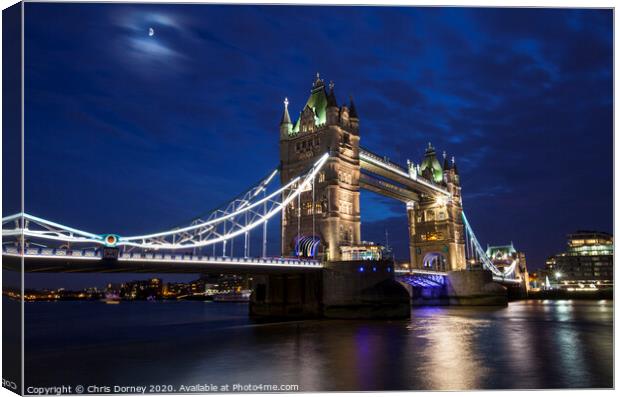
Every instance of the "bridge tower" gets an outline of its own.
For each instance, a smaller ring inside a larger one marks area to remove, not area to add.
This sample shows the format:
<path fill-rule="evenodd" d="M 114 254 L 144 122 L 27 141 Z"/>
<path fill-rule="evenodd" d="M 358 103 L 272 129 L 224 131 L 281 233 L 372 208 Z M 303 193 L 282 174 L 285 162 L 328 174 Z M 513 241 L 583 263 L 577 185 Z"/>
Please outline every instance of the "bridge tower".
<path fill-rule="evenodd" d="M 462 216 L 462 206 L 461 189 L 458 171 L 454 158 L 449 162 L 444 151 L 443 167 L 439 164 L 434 147 L 429 143 L 422 162 L 419 167 L 421 176 L 434 183 L 445 186 L 451 194 L 451 198 L 443 197 L 435 197 L 422 194 L 418 202 L 407 203 L 407 208 L 410 237 L 410 259 L 412 268 L 441 271 L 461 270 L 466 268 L 465 240 Z"/>
<path fill-rule="evenodd" d="M 334 90 L 334 84 L 330 82 L 329 91 L 317 72 L 310 95 L 295 123 L 291 120 L 288 109 L 288 100 L 285 99 L 283 116 L 280 122 L 280 139 L 281 183 L 285 183 L 306 170 L 324 153 L 329 152 L 329 158 L 323 169 L 315 180 L 314 187 L 301 194 L 299 200 L 295 200 L 282 212 L 282 255 L 292 255 L 308 257 L 316 257 L 332 261 L 341 260 L 341 247 L 360 244 L 360 203 L 359 119 L 352 98 L 349 105 L 338 106 Z"/>

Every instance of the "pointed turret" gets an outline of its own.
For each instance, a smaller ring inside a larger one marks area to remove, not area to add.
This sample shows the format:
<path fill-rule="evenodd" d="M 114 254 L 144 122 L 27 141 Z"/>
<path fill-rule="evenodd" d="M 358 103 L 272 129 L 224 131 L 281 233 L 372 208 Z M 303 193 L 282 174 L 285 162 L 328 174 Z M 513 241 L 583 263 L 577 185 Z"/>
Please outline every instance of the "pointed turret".
<path fill-rule="evenodd" d="M 458 170 L 456 164 L 454 156 L 452 156 L 451 161 L 449 175 L 450 173 L 450 178 L 451 182 L 458 186 L 460 186 L 460 178 L 458 174 Z"/>
<path fill-rule="evenodd" d="M 318 71 L 316 74 L 316 78 L 313 84 L 313 89 L 319 88 L 320 87 L 324 87 L 324 81 L 320 78 L 320 74 Z"/>
<path fill-rule="evenodd" d="M 333 107 L 338 107 L 338 106 L 334 90 L 334 84 L 332 80 L 329 85 L 329 93 L 327 97 L 327 106 L 328 108 Z"/>
<path fill-rule="evenodd" d="M 355 105 L 353 100 L 350 96 L 349 116 L 350 123 L 352 131 L 357 134 L 359 130 L 359 120 Z"/>
<path fill-rule="evenodd" d="M 284 103 L 284 109 L 282 117 L 280 123 L 280 135 L 281 139 L 288 137 L 288 136 L 292 130 L 292 124 L 289 113 L 288 109 L 288 105 L 289 103 L 288 98 L 285 98 Z"/>
<path fill-rule="evenodd" d="M 338 123 L 339 110 L 334 90 L 334 84 L 332 80 L 329 85 L 329 92 L 327 98 L 326 121 L 328 125 L 334 125 Z"/>
<path fill-rule="evenodd" d="M 280 123 L 280 125 L 287 124 L 292 124 L 289 113 L 288 109 L 288 105 L 289 103 L 288 98 L 285 98 L 283 104 L 284 102 L 284 109 L 282 117 Z"/>
<path fill-rule="evenodd" d="M 352 97 L 350 97 L 349 116 L 350 118 L 354 118 L 358 119 L 358 116 L 354 102 Z"/>
<path fill-rule="evenodd" d="M 448 160 L 446 151 L 443 151 L 443 166 L 444 172 L 450 170 L 450 164 Z"/>

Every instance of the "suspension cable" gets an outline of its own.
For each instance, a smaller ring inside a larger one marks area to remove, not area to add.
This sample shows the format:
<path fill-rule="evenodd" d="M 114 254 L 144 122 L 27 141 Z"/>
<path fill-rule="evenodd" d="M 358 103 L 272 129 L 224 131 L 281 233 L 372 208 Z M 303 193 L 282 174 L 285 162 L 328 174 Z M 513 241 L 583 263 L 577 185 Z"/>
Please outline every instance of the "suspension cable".
<path fill-rule="evenodd" d="M 296 248 L 297 252 L 297 256 L 300 257 L 300 241 L 301 221 L 301 192 L 297 197 L 297 204 L 298 202 L 297 211 L 297 230 L 298 228 L 297 239 Z"/>
<path fill-rule="evenodd" d="M 315 214 L 316 210 L 315 197 L 315 181 L 316 177 L 312 179 L 312 245 L 313 243 L 312 248 L 314 251 L 315 237 Z"/>
<path fill-rule="evenodd" d="M 267 253 L 266 255 L 267 247 L 267 229 L 268 221 L 263 222 L 263 236 L 262 257 L 266 259 Z M 263 213 L 267 212 L 266 202 L 264 202 L 263 209 Z M 265 197 L 265 191 L 263 191 L 263 197 Z"/>

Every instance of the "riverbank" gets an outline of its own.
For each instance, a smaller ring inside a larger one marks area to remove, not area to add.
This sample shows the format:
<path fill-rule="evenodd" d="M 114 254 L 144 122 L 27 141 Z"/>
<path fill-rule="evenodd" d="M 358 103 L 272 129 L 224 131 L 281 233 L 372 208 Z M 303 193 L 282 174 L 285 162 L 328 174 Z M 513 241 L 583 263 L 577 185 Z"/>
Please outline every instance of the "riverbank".
<path fill-rule="evenodd" d="M 560 290 L 530 291 L 527 299 L 536 299 L 559 300 L 565 300 L 569 299 L 576 300 L 613 300 L 613 289 L 606 289 L 608 290 L 586 291 L 572 291 Z"/>

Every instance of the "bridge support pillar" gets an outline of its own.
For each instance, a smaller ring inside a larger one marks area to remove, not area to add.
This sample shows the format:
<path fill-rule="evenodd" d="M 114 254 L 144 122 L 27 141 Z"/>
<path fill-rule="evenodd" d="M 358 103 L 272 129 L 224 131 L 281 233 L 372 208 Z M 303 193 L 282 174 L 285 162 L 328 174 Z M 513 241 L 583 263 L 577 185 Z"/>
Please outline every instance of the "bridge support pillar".
<path fill-rule="evenodd" d="M 528 295 L 528 292 L 526 287 L 523 282 L 518 284 L 508 284 L 506 285 L 508 297 L 509 300 L 514 300 L 527 299 Z"/>
<path fill-rule="evenodd" d="M 252 288 L 253 290 L 249 307 L 251 317 L 264 317 L 288 319 L 293 318 L 312 318 L 321 316 L 321 286 L 321 272 L 267 275 L 254 277 Z"/>
<path fill-rule="evenodd" d="M 296 274 L 282 274 L 258 276 L 253 279 L 253 291 L 250 303 L 250 315 L 256 317 L 289 319 L 318 317 L 355 319 L 406 318 L 410 316 L 411 299 L 405 288 L 393 278 L 393 263 L 386 261 L 340 261 L 328 263 L 321 271 Z"/>
<path fill-rule="evenodd" d="M 508 303 L 508 297 L 506 288 L 500 284 L 493 281 L 493 277 L 491 271 L 485 270 L 476 270 L 472 271 L 449 271 L 446 280 L 446 292 L 451 305 L 488 306 L 506 306 Z"/>
<path fill-rule="evenodd" d="M 409 318 L 411 305 L 409 295 L 404 287 L 393 278 L 393 263 L 389 261 L 339 261 L 337 262 L 329 262 L 323 272 L 323 316 L 329 318 L 366 319 Z"/>
<path fill-rule="evenodd" d="M 435 306 L 444 305 L 467 306 L 505 306 L 508 304 L 509 292 L 503 285 L 493 281 L 492 272 L 485 270 L 478 270 L 474 271 L 452 271 L 448 272 L 443 286 L 431 286 L 425 287 L 409 285 L 407 289 L 411 297 L 413 306 Z"/>

